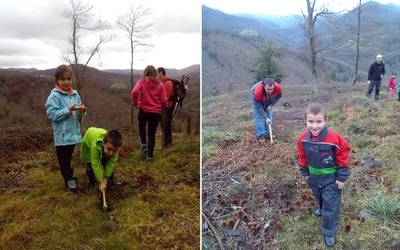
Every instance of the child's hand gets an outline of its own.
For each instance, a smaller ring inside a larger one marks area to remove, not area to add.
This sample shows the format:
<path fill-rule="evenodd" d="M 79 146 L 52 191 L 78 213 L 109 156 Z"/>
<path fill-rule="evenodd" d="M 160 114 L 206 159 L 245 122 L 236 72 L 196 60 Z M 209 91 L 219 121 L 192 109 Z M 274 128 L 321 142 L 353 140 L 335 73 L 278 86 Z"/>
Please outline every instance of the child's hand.
<path fill-rule="evenodd" d="M 99 190 L 101 191 L 105 190 L 107 185 L 107 181 L 105 180 L 104 180 L 100 182 L 99 185 Z"/>
<path fill-rule="evenodd" d="M 79 112 L 83 113 L 84 112 L 85 112 L 87 108 L 86 107 L 85 105 L 81 104 L 77 107 L 77 108 Z"/>
<path fill-rule="evenodd" d="M 337 180 L 336 183 L 337 186 L 339 190 L 342 190 L 344 188 L 345 182 L 341 182 Z"/>

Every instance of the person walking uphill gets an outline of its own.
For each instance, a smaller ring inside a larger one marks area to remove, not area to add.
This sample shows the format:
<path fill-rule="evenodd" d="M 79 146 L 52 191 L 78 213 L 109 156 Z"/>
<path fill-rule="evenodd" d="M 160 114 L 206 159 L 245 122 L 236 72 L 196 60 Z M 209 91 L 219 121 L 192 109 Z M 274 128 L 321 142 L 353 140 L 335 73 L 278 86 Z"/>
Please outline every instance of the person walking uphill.
<path fill-rule="evenodd" d="M 306 178 L 318 205 L 318 209 L 313 212 L 314 216 L 322 216 L 320 231 L 324 238 L 325 244 L 329 247 L 335 245 L 336 226 L 340 210 L 341 196 L 341 191 L 350 173 L 348 166 L 350 149 L 349 143 L 334 131 L 327 128 L 327 116 L 323 106 L 319 103 L 312 103 L 306 108 L 305 117 L 307 130 L 301 134 L 297 141 L 299 160 L 300 174 Z"/>
<path fill-rule="evenodd" d="M 252 104 L 254 120 L 256 129 L 256 134 L 257 140 L 260 144 L 264 137 L 266 144 L 270 138 L 269 124 L 272 124 L 272 108 L 278 101 L 282 97 L 282 93 L 281 86 L 273 80 L 269 78 L 264 80 L 257 83 L 253 86 L 251 90 L 252 94 Z"/>
<path fill-rule="evenodd" d="M 139 123 L 139 130 L 141 143 L 139 148 L 144 149 L 147 147 L 147 160 L 152 162 L 155 143 L 156 130 L 161 117 L 162 108 L 167 106 L 167 100 L 165 86 L 157 78 L 157 72 L 154 66 L 150 65 L 145 68 L 142 79 L 137 81 L 131 93 L 132 100 L 132 104 L 139 109 L 138 119 Z M 147 138 L 146 135 L 146 124 L 147 126 Z"/>
<path fill-rule="evenodd" d="M 369 84 L 366 96 L 369 98 L 375 86 L 375 100 L 379 100 L 379 94 L 380 90 L 381 82 L 385 74 L 385 67 L 383 62 L 382 61 L 382 55 L 377 54 L 379 55 L 376 56 L 376 61 L 370 65 L 369 71 L 368 74 L 368 84 Z"/>
<path fill-rule="evenodd" d="M 174 107 L 174 103 L 172 99 L 175 93 L 174 92 L 174 86 L 173 82 L 169 79 L 164 68 L 160 66 L 157 70 L 159 77 L 160 81 L 164 84 L 166 93 L 166 95 L 168 102 L 165 108 L 163 109 L 162 114 L 161 124 L 163 131 L 163 146 L 166 147 L 172 145 L 172 122 Z"/>
<path fill-rule="evenodd" d="M 64 180 L 66 192 L 67 191 L 78 193 L 77 178 L 73 176 L 74 169 L 71 166 L 71 160 L 75 145 L 81 143 L 80 120 L 80 113 L 85 112 L 86 108 L 81 102 L 80 96 L 77 91 L 72 89 L 73 72 L 71 68 L 65 65 L 61 65 L 56 69 L 55 76 L 55 85 L 47 99 L 45 106 L 46 112 L 48 117 L 52 123 L 54 142 L 56 150 L 56 153 L 62 176 Z"/>

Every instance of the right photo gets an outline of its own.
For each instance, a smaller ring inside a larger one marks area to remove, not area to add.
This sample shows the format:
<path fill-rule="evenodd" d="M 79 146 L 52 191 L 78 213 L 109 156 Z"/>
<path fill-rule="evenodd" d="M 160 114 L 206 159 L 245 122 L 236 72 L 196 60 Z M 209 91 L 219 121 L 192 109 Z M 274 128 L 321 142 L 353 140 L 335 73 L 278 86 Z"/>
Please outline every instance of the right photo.
<path fill-rule="evenodd" d="M 400 69 L 400 1 L 374 0 L 330 1 L 326 0 L 276 1 L 254 1 L 202 0 L 202 182 L 201 229 L 202 249 L 400 249 L 400 135 L 397 127 L 400 121 L 400 85 L 397 80 L 397 73 Z"/>

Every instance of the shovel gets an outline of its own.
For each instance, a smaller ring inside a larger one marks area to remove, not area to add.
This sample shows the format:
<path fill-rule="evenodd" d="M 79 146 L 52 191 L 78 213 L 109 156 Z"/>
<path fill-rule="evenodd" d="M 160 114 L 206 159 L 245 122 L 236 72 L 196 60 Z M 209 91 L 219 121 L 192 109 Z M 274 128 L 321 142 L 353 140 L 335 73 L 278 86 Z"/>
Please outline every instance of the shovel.
<path fill-rule="evenodd" d="M 105 189 L 103 189 L 102 192 L 103 196 L 102 194 L 103 198 L 103 211 L 107 211 L 108 209 L 107 203 L 106 202 Z"/>

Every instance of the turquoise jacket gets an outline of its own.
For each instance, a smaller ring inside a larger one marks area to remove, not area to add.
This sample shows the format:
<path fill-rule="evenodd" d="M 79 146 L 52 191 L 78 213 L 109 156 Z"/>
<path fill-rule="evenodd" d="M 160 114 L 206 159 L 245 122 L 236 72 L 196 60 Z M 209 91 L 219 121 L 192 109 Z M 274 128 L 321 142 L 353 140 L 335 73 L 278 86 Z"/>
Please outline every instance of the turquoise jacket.
<path fill-rule="evenodd" d="M 78 112 L 76 111 L 69 113 L 68 106 L 76 104 L 81 104 L 81 100 L 79 95 L 75 89 L 70 97 L 65 93 L 55 88 L 51 92 L 47 99 L 45 106 L 46 112 L 48 117 L 52 122 L 53 133 L 54 141 L 55 146 L 60 146 L 77 144 L 81 143 L 82 138 L 80 130 L 80 124 L 78 120 Z"/>

